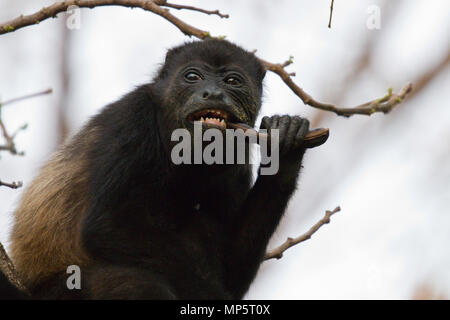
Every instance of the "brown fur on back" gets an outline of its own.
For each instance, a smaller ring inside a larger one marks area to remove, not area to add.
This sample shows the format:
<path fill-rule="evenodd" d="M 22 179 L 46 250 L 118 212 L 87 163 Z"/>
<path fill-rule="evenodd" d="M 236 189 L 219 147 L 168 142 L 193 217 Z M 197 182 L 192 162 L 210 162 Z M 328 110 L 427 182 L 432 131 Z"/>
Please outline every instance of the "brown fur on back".
<path fill-rule="evenodd" d="M 69 265 L 75 264 L 81 266 L 87 264 L 87 259 L 80 245 L 80 227 L 82 218 L 87 208 L 87 183 L 86 160 L 83 144 L 88 143 L 93 137 L 86 133 L 75 137 L 72 143 L 61 148 L 41 170 L 39 174 L 24 193 L 20 204 L 15 213 L 15 222 L 11 236 L 11 256 L 20 275 L 28 288 L 32 288 L 51 275 L 66 270 Z"/>

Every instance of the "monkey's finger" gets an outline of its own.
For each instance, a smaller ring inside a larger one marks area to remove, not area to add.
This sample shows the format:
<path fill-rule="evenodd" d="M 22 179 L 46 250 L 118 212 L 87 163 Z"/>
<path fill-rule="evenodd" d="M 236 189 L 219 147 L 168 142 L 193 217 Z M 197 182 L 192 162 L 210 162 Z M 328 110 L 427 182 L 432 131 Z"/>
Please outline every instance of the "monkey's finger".
<path fill-rule="evenodd" d="M 270 118 L 268 116 L 264 116 L 261 121 L 260 128 L 261 129 L 266 129 L 266 130 L 270 128 Z M 229 125 L 234 125 L 232 124 L 231 124 Z"/>
<path fill-rule="evenodd" d="M 287 133 L 291 125 L 291 117 L 287 115 L 283 115 L 279 120 L 279 124 L 277 128 L 279 131 L 279 147 L 280 151 L 281 151 L 285 150 L 285 146 L 287 138 Z"/>
<path fill-rule="evenodd" d="M 295 117 L 291 117 L 291 119 L 289 127 L 283 140 L 284 143 L 283 148 L 288 151 L 295 145 L 296 137 L 298 131 L 301 124 L 301 118 L 297 116 L 293 116 Z"/>
<path fill-rule="evenodd" d="M 269 134 L 271 129 L 277 129 L 279 128 L 280 116 L 276 115 L 270 118 L 270 121 Z"/>
<path fill-rule="evenodd" d="M 307 119 L 303 118 L 301 118 L 300 121 L 300 125 L 298 128 L 294 146 L 298 149 L 301 145 L 304 149 L 305 147 L 304 140 L 309 131 L 309 122 Z"/>
<path fill-rule="evenodd" d="M 270 134 L 270 130 L 273 129 L 278 129 L 280 117 L 277 115 L 276 115 L 269 117 L 265 116 L 262 120 L 260 127 L 260 129 L 266 129 L 269 136 Z"/>

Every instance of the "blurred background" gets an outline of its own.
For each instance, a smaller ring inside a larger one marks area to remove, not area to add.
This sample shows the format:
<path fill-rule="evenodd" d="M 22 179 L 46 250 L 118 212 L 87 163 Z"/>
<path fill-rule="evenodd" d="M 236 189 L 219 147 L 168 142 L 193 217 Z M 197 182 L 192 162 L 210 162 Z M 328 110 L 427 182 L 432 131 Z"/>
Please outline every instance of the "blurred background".
<path fill-rule="evenodd" d="M 186 1 L 173 0 L 174 3 L 188 4 L 229 14 L 229 20 L 194 12 L 171 10 L 179 19 L 215 35 L 222 35 L 249 50 L 257 49 L 257 56 L 271 62 L 285 62 L 292 54 L 295 63 L 286 69 L 297 74 L 294 81 L 317 100 L 350 107 L 385 95 L 390 86 L 397 92 L 410 81 L 416 87 L 408 98 L 388 115 L 354 116 L 348 119 L 305 106 L 275 74 L 268 73 L 265 80 L 265 94 L 262 115 L 282 114 L 301 115 L 309 118 L 313 125 L 330 128 L 331 136 L 326 144 L 307 153 L 298 190 L 269 246 L 270 249 L 306 231 L 323 216 L 325 211 L 340 205 L 342 210 L 309 240 L 288 250 L 280 260 L 271 260 L 264 263 L 247 295 L 246 299 L 375 299 L 450 298 L 450 2 L 446 0 L 335 0 L 332 28 L 328 30 L 330 0 L 307 1 L 213 0 Z M 53 94 L 20 102 L 2 107 L 2 119 L 10 133 L 27 122 L 29 127 L 16 137 L 16 146 L 26 154 L 21 157 L 2 152 L 0 162 L 0 180 L 8 182 L 21 180 L 26 188 L 41 166 L 66 137 L 74 134 L 94 114 L 138 85 L 150 80 L 163 59 L 167 49 L 188 40 L 178 29 L 160 17 L 142 10 L 119 7 L 81 9 L 79 29 L 68 30 L 65 15 L 0 36 L 0 102 L 52 87 Z M 0 186 L 0 241 L 7 246 L 14 211 L 24 188 L 14 190 Z M 24 14 L 30 14 L 54 2 L 41 0 L 0 0 L 0 23 Z M 367 24 L 375 12 L 373 5 L 380 9 L 380 29 L 370 29 Z"/>

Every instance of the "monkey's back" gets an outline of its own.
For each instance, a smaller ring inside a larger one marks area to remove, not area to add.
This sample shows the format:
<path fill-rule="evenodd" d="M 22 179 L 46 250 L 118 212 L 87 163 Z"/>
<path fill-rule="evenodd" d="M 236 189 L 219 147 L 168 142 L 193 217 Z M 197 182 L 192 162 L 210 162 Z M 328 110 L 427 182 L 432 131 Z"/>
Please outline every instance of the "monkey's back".
<path fill-rule="evenodd" d="M 86 264 L 87 260 L 80 244 L 80 229 L 82 219 L 87 207 L 87 183 L 86 160 L 83 144 L 91 139 L 84 129 L 85 132 L 77 136 L 69 143 L 56 152 L 25 191 L 18 208 L 15 212 L 15 220 L 11 236 L 11 257 L 26 286 L 31 289 L 42 281 L 54 274 L 66 270 L 69 265 L 75 264 L 80 266 Z"/>

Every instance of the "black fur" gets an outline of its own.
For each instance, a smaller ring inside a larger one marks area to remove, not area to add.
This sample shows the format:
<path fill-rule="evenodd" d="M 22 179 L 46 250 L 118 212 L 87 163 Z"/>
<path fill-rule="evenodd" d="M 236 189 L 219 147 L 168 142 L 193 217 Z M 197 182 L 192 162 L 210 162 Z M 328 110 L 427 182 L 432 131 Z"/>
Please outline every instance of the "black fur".
<path fill-rule="evenodd" d="M 298 174 L 305 149 L 301 143 L 308 130 L 308 120 L 290 116 L 264 118 L 260 127 L 270 129 L 280 129 L 280 171 L 274 176 L 259 176 L 252 188 L 250 165 L 215 166 L 199 165 L 173 165 L 170 158 L 170 135 L 173 129 L 181 127 L 190 128 L 185 116 L 198 108 L 219 106 L 232 114 L 235 119 L 253 126 L 261 104 L 262 86 L 265 70 L 254 55 L 226 41 L 210 40 L 185 44 L 169 51 L 165 63 L 152 83 L 140 87 L 106 108 L 90 122 L 74 141 L 95 126 L 98 137 L 92 145 L 83 146 L 89 165 L 89 207 L 82 225 L 82 243 L 92 262 L 89 267 L 82 268 L 82 289 L 73 294 L 75 298 L 104 299 L 112 298 L 189 299 L 240 299 L 246 293 L 263 259 L 267 244 L 279 221 L 295 188 Z M 61 274 L 36 288 L 36 295 L 48 298 L 66 297 L 68 290 L 65 285 L 66 274 Z M 220 67 L 233 67 L 243 77 L 243 85 L 236 87 L 229 86 L 221 80 L 226 74 Z M 194 84 L 187 84 L 182 73 L 186 66 L 194 66 L 205 77 Z"/>
<path fill-rule="evenodd" d="M 20 292 L 16 287 L 12 285 L 8 279 L 5 274 L 3 274 L 0 270 L 0 299 L 5 300 L 11 300 L 26 299 L 29 297 L 24 293 Z"/>

